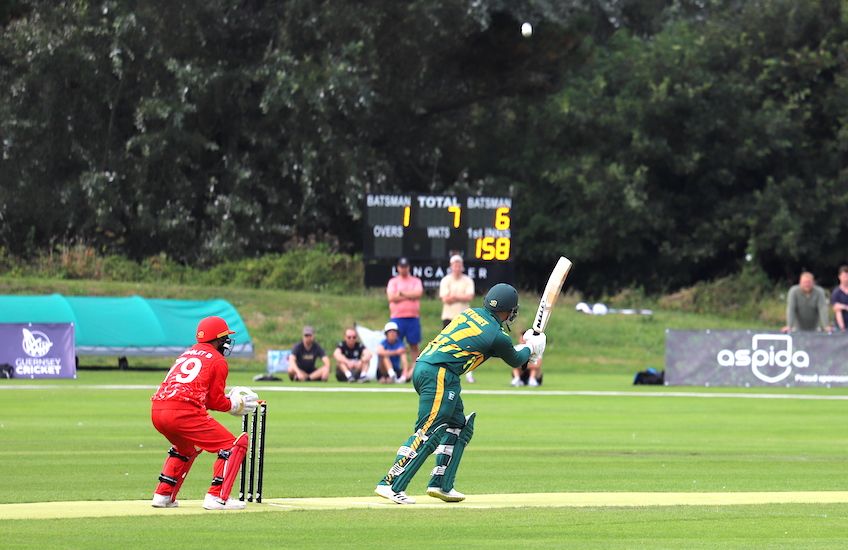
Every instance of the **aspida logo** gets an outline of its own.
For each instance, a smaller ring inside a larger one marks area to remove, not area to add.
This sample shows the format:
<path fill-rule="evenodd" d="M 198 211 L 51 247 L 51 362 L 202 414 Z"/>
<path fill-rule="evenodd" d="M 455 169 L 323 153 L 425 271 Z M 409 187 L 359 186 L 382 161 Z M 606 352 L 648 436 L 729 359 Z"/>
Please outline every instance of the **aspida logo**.
<path fill-rule="evenodd" d="M 807 368 L 810 364 L 810 356 L 806 351 L 793 349 L 793 338 L 789 335 L 763 334 L 757 334 L 752 337 L 751 349 L 739 349 L 735 350 L 725 349 L 720 350 L 717 355 L 717 361 L 720 366 L 727 367 L 750 367 L 754 376 L 767 383 L 776 383 L 782 381 L 790 375 L 793 368 Z"/>
<path fill-rule="evenodd" d="M 47 335 L 41 331 L 29 330 L 23 327 L 22 332 L 23 336 L 22 341 L 22 348 L 25 353 L 31 357 L 39 358 L 45 356 L 52 349 L 53 344 Z"/>

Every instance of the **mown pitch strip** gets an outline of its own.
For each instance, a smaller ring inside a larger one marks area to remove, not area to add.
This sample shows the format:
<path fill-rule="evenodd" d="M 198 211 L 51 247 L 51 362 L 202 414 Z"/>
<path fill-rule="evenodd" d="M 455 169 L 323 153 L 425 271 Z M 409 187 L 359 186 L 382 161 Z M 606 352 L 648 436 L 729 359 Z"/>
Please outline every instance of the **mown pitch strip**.
<path fill-rule="evenodd" d="M 169 509 L 152 508 L 149 501 L 85 501 L 0 504 L 0 520 L 24 519 L 94 518 L 99 517 L 210 514 L 234 514 L 275 511 L 365 509 L 395 509 L 418 510 L 445 508 L 459 508 L 482 509 L 534 507 L 622 507 L 750 505 L 803 503 L 812 504 L 848 503 L 848 491 L 803 491 L 799 492 L 709 492 L 698 493 L 666 492 L 610 492 L 495 494 L 471 495 L 461 503 L 447 503 L 422 495 L 414 495 L 418 504 L 401 506 L 376 496 L 315 498 L 265 498 L 262 503 L 251 503 L 242 511 L 205 511 L 200 500 L 180 501 L 180 507 Z"/>

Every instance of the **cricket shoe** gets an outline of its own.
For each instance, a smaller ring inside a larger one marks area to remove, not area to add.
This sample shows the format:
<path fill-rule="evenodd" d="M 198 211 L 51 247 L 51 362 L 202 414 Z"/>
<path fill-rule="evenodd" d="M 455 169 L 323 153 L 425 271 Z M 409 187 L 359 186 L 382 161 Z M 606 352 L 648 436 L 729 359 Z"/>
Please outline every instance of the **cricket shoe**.
<path fill-rule="evenodd" d="M 157 508 L 174 508 L 179 506 L 179 501 L 171 501 L 171 496 L 169 495 L 154 494 L 151 503 L 152 507 Z"/>
<path fill-rule="evenodd" d="M 205 496 L 203 503 L 203 508 L 207 510 L 241 510 L 245 508 L 246 502 L 230 498 L 225 502 L 219 498 L 207 493 Z"/>
<path fill-rule="evenodd" d="M 377 485 L 375 489 L 375 493 L 398 504 L 415 504 L 415 500 L 407 495 L 404 491 L 396 492 L 392 489 L 390 485 Z"/>
<path fill-rule="evenodd" d="M 515 387 L 519 387 L 524 386 L 524 383 L 519 376 L 515 376 L 512 380 L 511 382 L 511 386 Z"/>
<path fill-rule="evenodd" d="M 441 487 L 428 487 L 426 491 L 426 495 L 448 502 L 459 502 L 467 498 L 464 494 L 452 489 L 448 492 L 445 492 Z"/>
<path fill-rule="evenodd" d="M 536 387 L 539 386 L 539 383 L 536 378 L 531 376 L 528 381 L 528 386 L 532 387 Z"/>

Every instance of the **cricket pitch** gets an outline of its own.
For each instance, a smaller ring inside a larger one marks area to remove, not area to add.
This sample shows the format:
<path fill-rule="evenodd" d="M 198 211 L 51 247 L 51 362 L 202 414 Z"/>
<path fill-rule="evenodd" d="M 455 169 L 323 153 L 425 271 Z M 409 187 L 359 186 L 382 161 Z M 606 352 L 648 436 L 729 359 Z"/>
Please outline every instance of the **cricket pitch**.
<path fill-rule="evenodd" d="M 85 518 L 126 516 L 183 515 L 210 513 L 232 514 L 277 511 L 363 509 L 399 509 L 416 510 L 446 508 L 491 509 L 502 508 L 549 507 L 621 507 L 750 505 L 804 503 L 815 504 L 848 503 L 848 491 L 805 491 L 797 492 L 609 492 L 498 494 L 471 495 L 461 503 L 445 503 L 424 495 L 413 495 L 418 504 L 407 506 L 398 505 L 376 496 L 315 498 L 267 498 L 261 503 L 248 503 L 246 509 L 239 511 L 209 512 L 203 509 L 200 500 L 180 500 L 179 508 L 163 509 L 152 508 L 148 500 L 138 501 L 82 501 L 0 504 L 0 516 L 3 520 Z"/>

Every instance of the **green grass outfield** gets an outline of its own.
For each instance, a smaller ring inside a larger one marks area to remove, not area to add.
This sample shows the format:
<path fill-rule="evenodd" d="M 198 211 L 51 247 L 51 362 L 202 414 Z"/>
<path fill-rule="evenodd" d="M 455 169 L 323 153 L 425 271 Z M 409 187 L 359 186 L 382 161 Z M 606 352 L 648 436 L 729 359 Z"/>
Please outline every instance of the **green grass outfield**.
<path fill-rule="evenodd" d="M 81 371 L 76 381 L 0 381 L 0 458 L 4 467 L 0 495 L 0 541 L 3 548 L 378 548 L 455 546 L 461 548 L 844 548 L 848 534 L 847 389 L 631 387 L 634 372 L 646 366 L 662 367 L 664 328 L 742 328 L 743 322 L 659 312 L 651 320 L 625 316 L 583 317 L 566 305 L 555 312 L 549 332 L 551 347 L 545 358 L 545 384 L 539 388 L 510 389 L 508 368 L 496 359 L 477 370 L 477 384 L 463 386 L 464 407 L 478 412 L 474 439 L 465 455 L 456 486 L 471 497 L 459 505 L 446 505 L 423 495 L 428 473 L 422 470 L 409 489 L 422 505 L 399 507 L 374 498 L 372 491 L 413 426 L 417 396 L 407 387 L 329 383 L 297 387 L 290 383 L 252 383 L 252 376 L 262 371 L 261 359 L 234 361 L 229 385 L 252 385 L 270 402 L 264 503 L 244 512 L 205 512 L 197 509 L 211 476 L 212 455 L 199 456 L 180 494 L 186 505 L 178 510 L 152 510 L 147 506 L 168 446 L 149 422 L 149 397 L 165 371 Z M 0 291 L 89 293 L 181 297 L 226 296 L 239 308 L 260 348 L 285 346 L 307 319 L 329 334 L 355 319 L 377 327 L 386 309 L 379 296 L 320 297 L 294 293 L 0 279 Z M 435 303 L 425 303 L 425 332 L 432 332 L 438 322 Z M 239 430 L 239 419 L 215 413 L 233 431 Z"/>
<path fill-rule="evenodd" d="M 823 395 L 804 392 L 713 392 L 699 398 L 669 387 L 614 395 L 569 393 L 563 388 L 502 390 L 503 366 L 493 361 L 464 392 L 466 407 L 479 413 L 474 439 L 464 459 L 457 488 L 474 496 L 460 506 L 446 505 L 422 495 L 428 476 L 422 471 L 409 489 L 426 506 L 404 507 L 383 505 L 370 493 L 410 429 L 416 404 L 414 393 L 402 388 L 350 387 L 335 383 L 307 388 L 344 391 L 292 391 L 289 383 L 258 387 L 269 406 L 265 501 L 251 512 L 201 513 L 196 508 L 208 484 L 213 456 L 204 454 L 197 460 L 180 496 L 188 501 L 185 509 L 125 515 L 121 502 L 149 499 L 168 446 L 149 424 L 149 395 L 163 373 L 132 373 L 133 385 L 122 390 L 122 372 L 84 372 L 79 382 L 66 384 L 37 384 L 18 381 L 0 386 L 0 432 L 4 443 L 0 456 L 6 469 L 0 503 L 103 501 L 98 505 L 55 504 L 47 519 L 12 519 L 14 507 L 0 504 L 0 536 L 5 548 L 76 548 L 155 547 L 177 541 L 189 548 L 246 542 L 255 547 L 395 547 L 399 537 L 449 538 L 451 544 L 473 547 L 717 547 L 840 548 L 848 529 L 848 475 L 844 459 L 848 438 L 844 425 L 844 391 Z M 349 497 L 350 505 L 317 506 L 286 500 L 312 497 Z M 527 493 L 556 493 L 530 503 L 515 496 Z M 235 432 L 239 420 L 226 414 L 216 416 Z M 797 504 L 787 492 L 805 496 Z M 125 502 L 146 511 L 145 503 Z"/>

